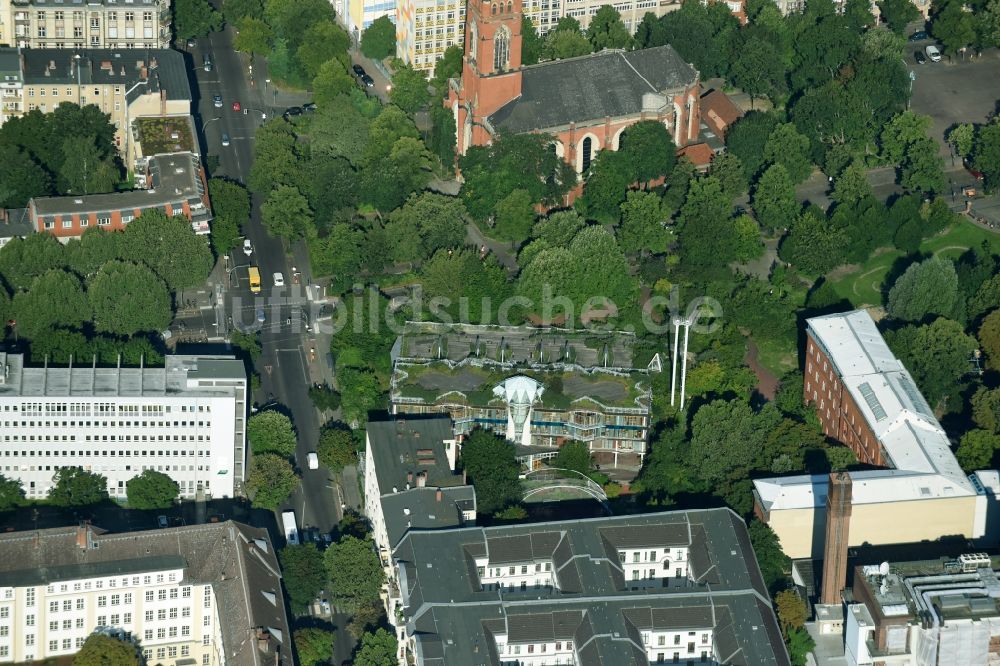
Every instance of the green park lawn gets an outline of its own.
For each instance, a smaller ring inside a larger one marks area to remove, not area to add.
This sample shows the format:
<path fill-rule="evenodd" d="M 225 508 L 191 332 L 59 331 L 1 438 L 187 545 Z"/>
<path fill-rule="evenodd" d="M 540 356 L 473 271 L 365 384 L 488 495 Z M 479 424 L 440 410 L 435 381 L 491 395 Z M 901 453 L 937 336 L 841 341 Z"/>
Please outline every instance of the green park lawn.
<path fill-rule="evenodd" d="M 831 278 L 830 282 L 837 294 L 858 307 L 883 305 L 883 283 L 886 275 L 896 260 L 905 254 L 901 251 L 882 247 L 867 262 L 848 271 Z M 919 248 L 922 253 L 940 255 L 954 260 L 970 247 L 978 246 L 985 240 L 989 241 L 994 252 L 1000 253 L 1000 235 L 983 229 L 964 219 L 943 232 L 924 241 Z"/>

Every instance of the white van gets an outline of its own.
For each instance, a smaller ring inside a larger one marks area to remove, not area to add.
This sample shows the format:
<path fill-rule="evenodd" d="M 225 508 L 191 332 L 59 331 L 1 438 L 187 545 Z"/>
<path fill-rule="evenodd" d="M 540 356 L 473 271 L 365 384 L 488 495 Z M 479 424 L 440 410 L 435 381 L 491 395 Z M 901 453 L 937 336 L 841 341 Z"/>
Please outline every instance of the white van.
<path fill-rule="evenodd" d="M 299 545 L 299 536 L 294 511 L 289 510 L 282 513 L 282 519 L 283 527 L 286 539 L 288 545 Z"/>
<path fill-rule="evenodd" d="M 319 465 L 318 456 L 316 452 L 308 452 L 307 455 L 307 464 L 309 469 L 318 469 Z"/>

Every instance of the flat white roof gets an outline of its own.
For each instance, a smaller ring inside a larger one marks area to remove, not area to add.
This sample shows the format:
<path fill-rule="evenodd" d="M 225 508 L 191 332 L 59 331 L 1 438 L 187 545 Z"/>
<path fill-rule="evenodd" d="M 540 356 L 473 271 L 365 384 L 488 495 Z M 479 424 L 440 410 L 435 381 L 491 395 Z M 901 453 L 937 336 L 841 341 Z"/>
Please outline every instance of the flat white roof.
<path fill-rule="evenodd" d="M 231 356 L 212 356 L 166 355 L 163 367 L 100 367 L 93 361 L 86 363 L 75 363 L 67 367 L 30 367 L 25 365 L 23 354 L 0 353 L 0 397 L 123 397 L 154 396 L 175 397 L 233 395 L 238 385 L 247 382 L 243 362 Z"/>
<path fill-rule="evenodd" d="M 892 469 L 851 473 L 853 504 L 974 495 L 975 490 L 953 455 L 949 439 L 907 370 L 889 349 L 868 312 L 861 310 L 807 319 L 808 334 L 826 353 L 888 457 Z M 799 476 L 755 481 L 755 488 L 766 508 L 803 508 L 825 504 L 827 476 Z"/>

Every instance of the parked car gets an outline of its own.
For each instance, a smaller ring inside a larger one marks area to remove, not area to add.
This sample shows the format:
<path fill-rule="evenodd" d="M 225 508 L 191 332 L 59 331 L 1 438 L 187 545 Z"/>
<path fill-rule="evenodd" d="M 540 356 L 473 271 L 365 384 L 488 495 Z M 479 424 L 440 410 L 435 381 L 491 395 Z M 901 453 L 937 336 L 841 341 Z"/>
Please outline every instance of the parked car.
<path fill-rule="evenodd" d="M 358 64 L 354 64 L 352 69 L 356 76 L 361 77 L 365 75 L 366 73 L 363 67 Z"/>
<path fill-rule="evenodd" d="M 266 319 L 265 311 L 264 308 L 256 308 L 256 320 L 260 323 L 264 323 Z"/>
<path fill-rule="evenodd" d="M 291 107 L 286 109 L 283 115 L 286 117 L 302 115 L 303 111 L 302 107 Z"/>
<path fill-rule="evenodd" d="M 933 62 L 938 62 L 942 60 L 942 56 L 940 51 L 936 45 L 931 44 L 927 46 L 924 50 L 927 57 Z"/>
<path fill-rule="evenodd" d="M 275 287 L 283 287 L 285 283 L 283 275 L 279 272 L 275 272 L 273 275 L 273 282 Z"/>
<path fill-rule="evenodd" d="M 215 108 L 222 108 L 223 104 L 222 96 L 219 94 L 214 94 L 213 97 L 213 104 Z"/>
<path fill-rule="evenodd" d="M 922 30 L 913 33 L 909 38 L 910 42 L 922 41 L 928 39 L 928 33 Z"/>
<path fill-rule="evenodd" d="M 967 172 L 971 175 L 977 180 L 982 181 L 984 177 L 982 173 L 975 168 L 971 161 L 967 158 L 963 158 L 963 164 Z"/>
<path fill-rule="evenodd" d="M 161 515 L 157 517 L 157 523 L 159 528 L 166 528 L 170 525 L 166 515 Z"/>
<path fill-rule="evenodd" d="M 316 111 L 317 106 L 314 102 L 310 102 L 302 105 L 303 111 L 309 113 Z"/>
<path fill-rule="evenodd" d="M 919 51 L 914 52 L 914 58 L 916 63 L 921 65 L 926 63 L 927 59 L 923 52 L 918 50 Z"/>
<path fill-rule="evenodd" d="M 366 73 L 360 77 L 362 83 L 367 87 L 374 87 L 374 79 Z"/>
<path fill-rule="evenodd" d="M 212 71 L 213 64 L 210 56 L 206 54 L 203 58 L 203 69 L 207 72 Z"/>
<path fill-rule="evenodd" d="M 230 145 L 230 138 L 228 134 L 227 133 L 223 133 L 221 139 L 222 146 L 226 147 Z"/>
<path fill-rule="evenodd" d="M 253 248 L 250 239 L 244 239 L 243 244 L 243 251 L 245 255 L 249 257 L 253 253 Z"/>

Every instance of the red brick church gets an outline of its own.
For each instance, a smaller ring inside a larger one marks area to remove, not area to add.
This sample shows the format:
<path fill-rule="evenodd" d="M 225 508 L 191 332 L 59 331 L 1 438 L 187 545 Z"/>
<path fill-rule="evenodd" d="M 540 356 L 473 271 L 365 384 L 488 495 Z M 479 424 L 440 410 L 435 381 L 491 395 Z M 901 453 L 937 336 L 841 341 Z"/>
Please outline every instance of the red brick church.
<path fill-rule="evenodd" d="M 522 0 L 468 0 L 464 63 L 461 81 L 452 80 L 447 104 L 454 111 L 457 129 L 457 149 L 461 155 L 471 146 L 487 145 L 499 131 L 548 133 L 556 138 L 555 151 L 582 174 L 602 149 L 617 150 L 624 130 L 643 119 L 664 122 L 679 148 L 697 141 L 700 122 L 699 99 L 699 73 L 669 45 L 633 51 L 607 50 L 599 53 L 524 67 L 521 62 L 521 34 Z"/>

